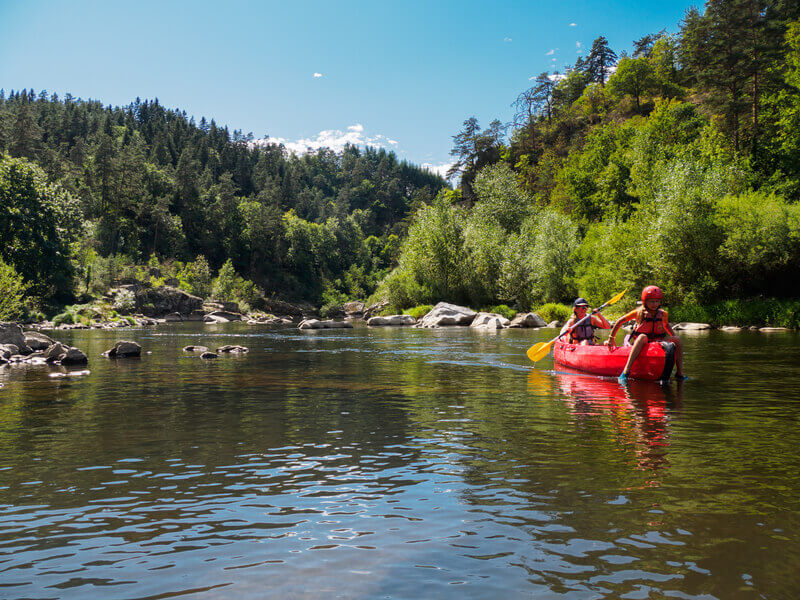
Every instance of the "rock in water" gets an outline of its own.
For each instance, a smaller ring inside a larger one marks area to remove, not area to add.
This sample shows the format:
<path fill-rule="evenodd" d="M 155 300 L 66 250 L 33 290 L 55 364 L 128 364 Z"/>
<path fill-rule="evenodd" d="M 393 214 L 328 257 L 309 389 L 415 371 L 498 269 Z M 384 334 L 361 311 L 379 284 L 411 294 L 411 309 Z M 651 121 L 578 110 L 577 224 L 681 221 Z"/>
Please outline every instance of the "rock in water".
<path fill-rule="evenodd" d="M 193 346 L 187 346 L 183 348 L 184 353 L 185 352 L 207 352 L 208 348 L 204 346 L 202 346 L 196 345 L 198 346 L 191 345 Z"/>
<path fill-rule="evenodd" d="M 130 341 L 120 341 L 115 344 L 115 346 L 102 354 L 102 355 L 110 358 L 141 357 L 141 347 L 138 343 Z"/>
<path fill-rule="evenodd" d="M 420 320 L 419 327 L 430 328 L 448 326 L 467 326 L 471 324 L 477 313 L 468 307 L 464 307 L 443 302 L 440 302 L 428 313 Z"/>

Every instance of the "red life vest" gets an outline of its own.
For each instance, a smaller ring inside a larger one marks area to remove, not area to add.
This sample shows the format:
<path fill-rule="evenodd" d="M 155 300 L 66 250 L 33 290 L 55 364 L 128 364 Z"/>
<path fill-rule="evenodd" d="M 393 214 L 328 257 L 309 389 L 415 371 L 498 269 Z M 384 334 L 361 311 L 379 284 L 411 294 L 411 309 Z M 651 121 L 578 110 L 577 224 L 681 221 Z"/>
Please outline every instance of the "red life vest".
<path fill-rule="evenodd" d="M 663 319 L 664 311 L 659 308 L 651 318 L 643 307 L 637 317 L 637 323 L 632 335 L 632 338 L 642 334 L 647 335 L 649 340 L 661 339 L 667 334 L 663 326 Z"/>

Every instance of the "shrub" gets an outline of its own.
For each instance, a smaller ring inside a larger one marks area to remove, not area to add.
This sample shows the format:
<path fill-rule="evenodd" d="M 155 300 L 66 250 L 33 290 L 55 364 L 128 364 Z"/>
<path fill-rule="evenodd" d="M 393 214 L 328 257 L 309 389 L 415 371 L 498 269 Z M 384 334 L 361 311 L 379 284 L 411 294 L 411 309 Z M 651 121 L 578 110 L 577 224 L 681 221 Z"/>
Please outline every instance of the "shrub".
<path fill-rule="evenodd" d="M 572 313 L 572 307 L 564 304 L 556 303 L 547 303 L 535 309 L 535 312 L 539 314 L 545 321 L 550 322 L 555 320 L 560 321 L 566 321 Z"/>
<path fill-rule="evenodd" d="M 0 321 L 5 320 L 15 320 L 21 318 L 25 313 L 25 296 L 28 286 L 13 267 L 0 260 L 0 290 L 2 290 L 2 294 L 0 294 Z"/>
<path fill-rule="evenodd" d="M 419 319 L 429 312 L 433 309 L 433 305 L 420 305 L 404 310 L 403 314 L 409 315 L 415 318 L 415 319 Z"/>
<path fill-rule="evenodd" d="M 504 304 L 500 304 L 486 309 L 486 312 L 494 313 L 499 314 L 507 319 L 511 320 L 516 316 L 517 312 L 512 309 Z"/>
<path fill-rule="evenodd" d="M 76 315 L 71 312 L 67 311 L 56 315 L 53 319 L 53 326 L 57 327 L 62 324 L 72 324 L 76 323 Z"/>
<path fill-rule="evenodd" d="M 120 290 L 115 297 L 113 306 L 114 310 L 124 313 L 128 313 L 134 311 L 136 306 L 135 295 L 131 290 Z"/>

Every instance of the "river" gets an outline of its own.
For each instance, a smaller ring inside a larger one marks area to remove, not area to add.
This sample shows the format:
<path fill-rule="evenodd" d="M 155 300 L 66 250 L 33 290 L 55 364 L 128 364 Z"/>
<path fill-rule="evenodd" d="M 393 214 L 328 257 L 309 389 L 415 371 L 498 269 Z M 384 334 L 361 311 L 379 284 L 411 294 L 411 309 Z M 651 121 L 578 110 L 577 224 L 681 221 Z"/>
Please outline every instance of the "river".
<path fill-rule="evenodd" d="M 396 598 L 795 598 L 800 592 L 800 335 L 717 332 L 683 335 L 689 381 L 666 386 L 638 381 L 624 388 L 614 380 L 562 372 L 547 358 L 532 369 L 524 350 L 553 336 L 553 330 L 369 329 L 302 331 L 241 325 L 180 324 L 147 330 L 49 332 L 89 354 L 89 375 L 52 377 L 59 367 L 0 367 L 0 575 L 0 598 Z M 205 361 L 180 349 L 190 344 L 248 346 L 249 354 Z M 98 356 L 118 339 L 133 339 L 144 347 L 141 359 L 109 360 Z"/>

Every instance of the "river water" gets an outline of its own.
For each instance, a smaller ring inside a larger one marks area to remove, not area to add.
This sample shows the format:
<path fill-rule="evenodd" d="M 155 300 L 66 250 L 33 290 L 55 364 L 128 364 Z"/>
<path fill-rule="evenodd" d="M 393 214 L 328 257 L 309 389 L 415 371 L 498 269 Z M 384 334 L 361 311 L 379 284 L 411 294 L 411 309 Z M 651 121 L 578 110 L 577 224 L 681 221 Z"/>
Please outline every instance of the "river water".
<path fill-rule="evenodd" d="M 481 333 L 469 330 L 367 329 L 308 331 L 240 325 L 184 324 L 149 330 L 55 332 L 54 337 L 83 349 L 90 356 L 89 375 L 52 378 L 58 367 L 0 367 L 0 580 L 0 598 L 455 598 L 796 598 L 800 592 L 800 347 L 798 334 L 707 333 L 684 337 L 688 382 L 665 386 L 637 381 L 623 388 L 615 380 L 562 372 L 547 358 L 532 369 L 524 350 L 553 335 L 552 330 Z M 180 349 L 189 344 L 248 346 L 250 354 L 205 361 Z M 98 356 L 118 339 L 133 339 L 143 345 L 143 358 L 113 361 Z"/>

